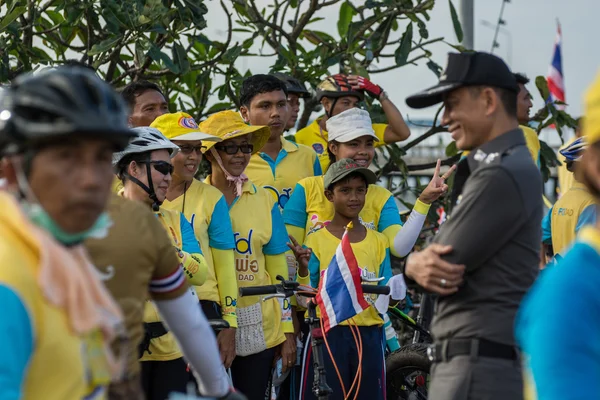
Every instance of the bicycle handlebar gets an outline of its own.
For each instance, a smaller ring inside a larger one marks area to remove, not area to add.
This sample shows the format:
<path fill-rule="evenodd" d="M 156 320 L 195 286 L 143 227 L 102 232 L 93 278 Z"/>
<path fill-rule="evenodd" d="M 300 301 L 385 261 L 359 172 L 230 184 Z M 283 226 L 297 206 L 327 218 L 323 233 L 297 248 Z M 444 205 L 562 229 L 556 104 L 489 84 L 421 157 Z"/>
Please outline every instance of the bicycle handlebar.
<path fill-rule="evenodd" d="M 241 297 L 248 296 L 262 295 L 269 294 L 276 294 L 279 285 L 267 285 L 263 286 L 247 287 L 239 288 L 239 293 Z"/>
<path fill-rule="evenodd" d="M 249 296 L 264 295 L 281 293 L 286 295 L 288 297 L 301 288 L 298 283 L 284 280 L 278 276 L 277 278 L 283 282 L 282 284 L 239 288 L 240 297 Z M 390 287 L 388 286 L 371 285 L 367 284 L 360 284 L 364 294 L 390 295 Z M 313 296 L 307 295 L 308 298 Z"/>

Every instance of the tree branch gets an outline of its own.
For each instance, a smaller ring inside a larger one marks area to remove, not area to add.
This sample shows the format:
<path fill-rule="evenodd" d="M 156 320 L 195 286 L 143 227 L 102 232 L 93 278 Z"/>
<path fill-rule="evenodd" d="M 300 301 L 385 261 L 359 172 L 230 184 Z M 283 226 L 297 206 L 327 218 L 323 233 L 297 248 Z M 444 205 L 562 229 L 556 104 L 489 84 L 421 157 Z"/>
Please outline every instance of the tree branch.
<path fill-rule="evenodd" d="M 416 57 L 406 62 L 406 64 L 402 65 L 393 65 L 379 69 L 373 70 L 368 70 L 369 73 L 380 73 L 390 71 L 403 66 L 407 64 L 411 64 L 414 63 L 419 60 L 424 58 L 428 58 L 426 54 L 422 54 L 422 55 Z"/>
<path fill-rule="evenodd" d="M 296 41 L 300 35 L 306 25 L 307 25 L 315 11 L 320 8 L 317 0 L 310 0 L 310 4 L 308 10 L 304 13 L 303 13 L 298 22 L 294 28 L 290 36 Z"/>

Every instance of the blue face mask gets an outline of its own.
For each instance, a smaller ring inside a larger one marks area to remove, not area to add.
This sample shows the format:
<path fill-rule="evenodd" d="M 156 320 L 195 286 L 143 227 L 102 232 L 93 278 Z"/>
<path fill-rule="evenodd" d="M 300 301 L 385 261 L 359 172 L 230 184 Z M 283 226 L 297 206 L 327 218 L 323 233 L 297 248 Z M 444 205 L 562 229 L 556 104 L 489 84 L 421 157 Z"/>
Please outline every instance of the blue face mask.
<path fill-rule="evenodd" d="M 90 237 L 103 237 L 111 223 L 108 213 L 103 212 L 89 229 L 85 231 L 73 234 L 64 231 L 39 204 L 32 204 L 25 202 L 22 205 L 24 211 L 28 217 L 34 224 L 50 233 L 56 240 L 66 246 L 70 246 L 81 242 Z"/>

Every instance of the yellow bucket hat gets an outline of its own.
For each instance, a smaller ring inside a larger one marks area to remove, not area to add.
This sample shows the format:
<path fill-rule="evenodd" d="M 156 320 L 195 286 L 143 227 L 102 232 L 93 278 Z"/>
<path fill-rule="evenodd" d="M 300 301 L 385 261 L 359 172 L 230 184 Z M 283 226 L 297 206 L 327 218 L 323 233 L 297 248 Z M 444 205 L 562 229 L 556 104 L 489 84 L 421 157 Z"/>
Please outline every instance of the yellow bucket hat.
<path fill-rule="evenodd" d="M 252 154 L 259 152 L 262 147 L 266 144 L 270 136 L 270 128 L 267 126 L 255 126 L 247 125 L 236 111 L 227 110 L 213 114 L 200 124 L 200 130 L 216 137 L 223 141 L 229 139 L 245 135 L 252 134 L 250 141 L 254 148 Z M 215 144 L 214 142 L 205 144 L 206 148 L 202 151 L 207 152 Z"/>
<path fill-rule="evenodd" d="M 222 139 L 203 132 L 191 115 L 184 112 L 177 112 L 164 114 L 156 118 L 150 126 L 159 130 L 166 137 L 170 140 L 187 141 L 194 141 L 199 140 L 203 141 L 220 142 Z"/>
<path fill-rule="evenodd" d="M 590 144 L 600 141 L 600 74 L 598 74 L 594 82 L 588 90 L 584 100 L 584 114 L 582 124 L 582 135 L 586 137 L 586 141 Z"/>

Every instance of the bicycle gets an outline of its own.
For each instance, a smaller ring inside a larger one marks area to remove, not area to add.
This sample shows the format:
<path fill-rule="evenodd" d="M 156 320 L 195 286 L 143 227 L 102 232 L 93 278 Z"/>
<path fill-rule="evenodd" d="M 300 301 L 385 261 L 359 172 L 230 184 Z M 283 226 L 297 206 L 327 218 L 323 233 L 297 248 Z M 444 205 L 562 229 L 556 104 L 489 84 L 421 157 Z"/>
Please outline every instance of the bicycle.
<path fill-rule="evenodd" d="M 428 328 L 433 312 L 433 300 L 429 294 L 421 294 L 421 301 L 418 306 L 419 310 L 416 320 L 412 318 L 395 307 L 389 309 L 388 314 L 403 323 L 413 331 L 411 343 L 404 346 L 386 356 L 386 384 L 388 400 L 426 400 L 430 375 L 431 363 L 428 354 L 428 349 L 433 340 Z"/>
<path fill-rule="evenodd" d="M 321 328 L 319 319 L 317 316 L 317 304 L 313 301 L 307 302 L 308 317 L 305 319 L 309 326 L 311 334 L 311 346 L 313 354 L 314 374 L 313 392 L 318 400 L 328 400 L 333 391 L 328 385 L 326 381 L 326 372 L 324 364 L 324 355 L 322 347 L 324 343 L 324 334 Z M 287 280 L 278 275 L 276 279 L 282 282 L 280 284 L 240 288 L 239 293 L 241 297 L 250 296 L 267 295 L 263 300 L 267 300 L 274 297 L 285 298 L 293 296 L 297 293 L 301 296 L 312 298 L 316 296 L 316 293 L 310 293 L 302 288 L 298 282 Z M 379 286 L 375 285 L 361 284 L 363 293 L 368 294 L 387 295 L 391 292 L 389 286 Z"/>

